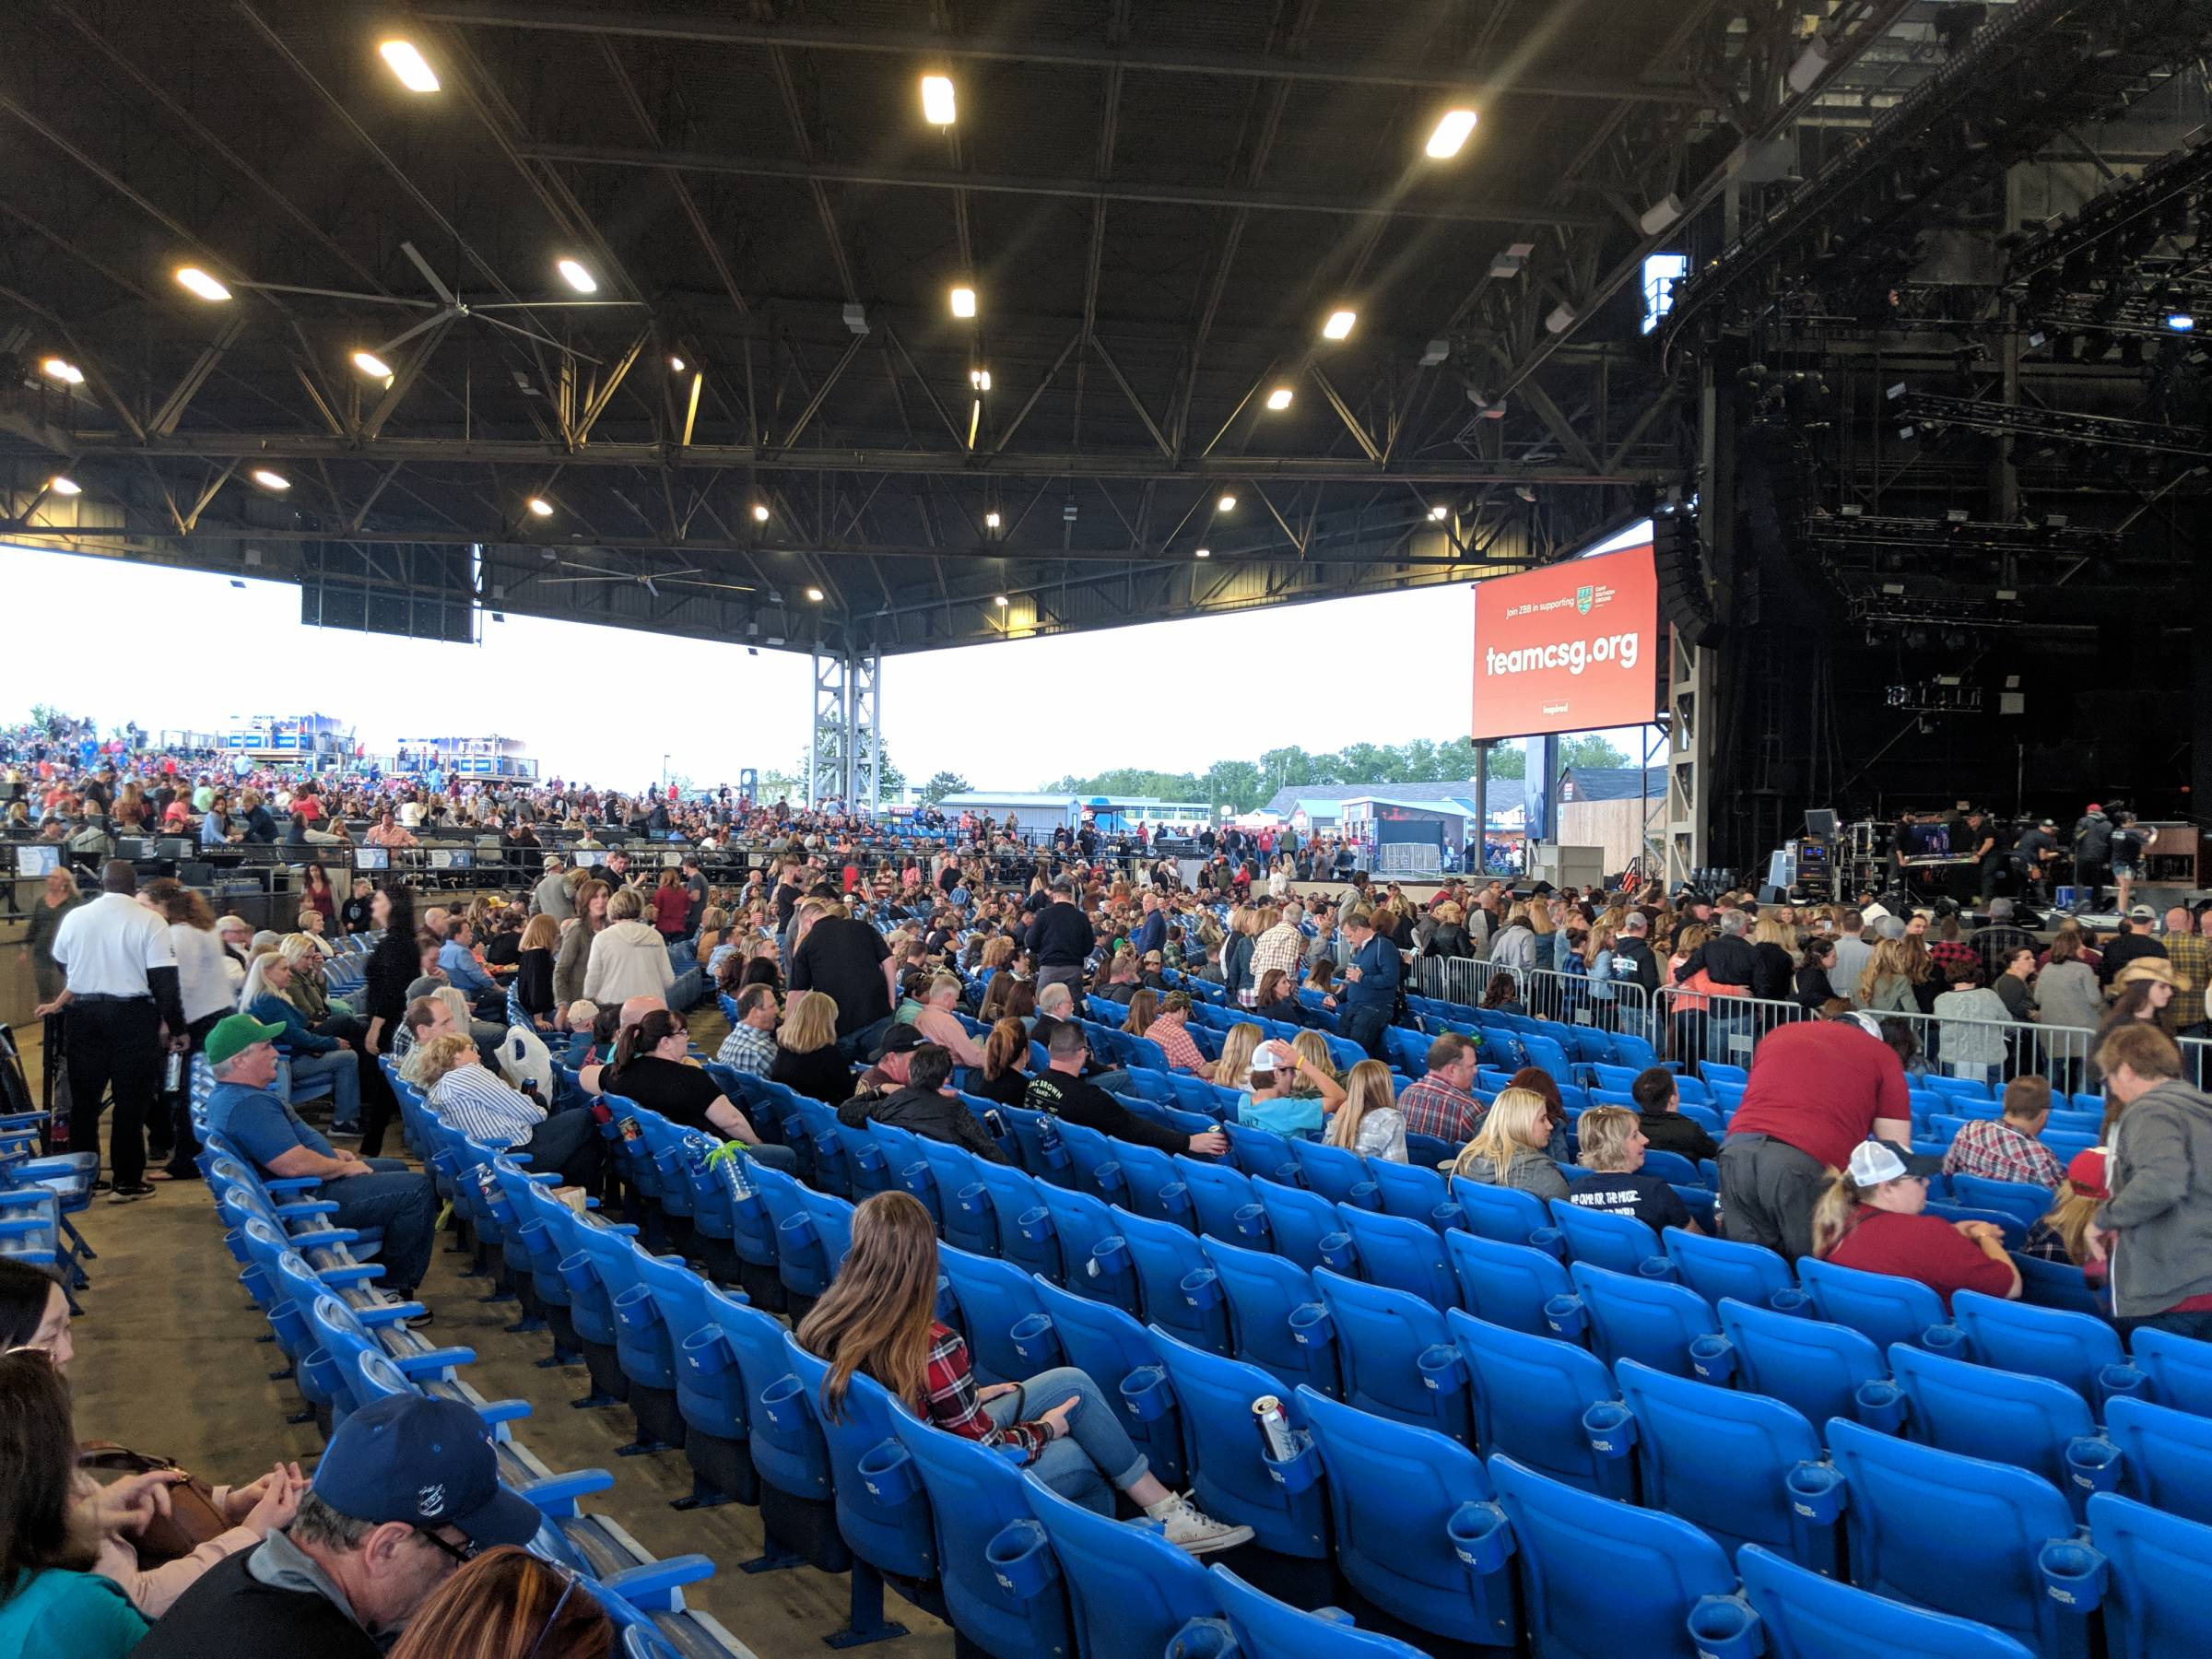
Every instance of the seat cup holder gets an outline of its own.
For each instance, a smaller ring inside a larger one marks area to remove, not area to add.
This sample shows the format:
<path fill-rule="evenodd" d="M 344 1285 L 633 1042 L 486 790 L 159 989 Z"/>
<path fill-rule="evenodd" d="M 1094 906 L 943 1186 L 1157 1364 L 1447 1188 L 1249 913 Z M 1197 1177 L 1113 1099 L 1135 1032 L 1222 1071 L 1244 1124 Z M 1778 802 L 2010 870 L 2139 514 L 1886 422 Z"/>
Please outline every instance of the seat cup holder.
<path fill-rule="evenodd" d="M 2072 1540 L 2053 1540 L 2043 1545 L 2037 1562 L 2049 1597 L 2068 1609 L 2085 1615 L 2094 1611 L 2100 1605 L 2109 1568 L 2105 1555 L 2086 1544 Z"/>
<path fill-rule="evenodd" d="M 1863 1425 L 1885 1433 L 1895 1434 L 1901 1432 L 1908 1415 L 1907 1399 L 1898 1385 L 1887 1380 L 1871 1380 L 1859 1385 L 1853 1398 L 1853 1413 Z"/>
<path fill-rule="evenodd" d="M 1830 1464 L 1808 1462 L 1798 1464 L 1783 1477 L 1793 1514 L 1817 1526 L 1832 1525 L 1840 1519 L 1846 1506 L 1847 1489 L 1843 1476 Z"/>
<path fill-rule="evenodd" d="M 1700 1597 L 1691 1609 L 1687 1621 L 1688 1630 L 1700 1659 L 1758 1659 L 1766 1650 L 1760 1616 L 1739 1595 L 1708 1595 Z"/>
<path fill-rule="evenodd" d="M 1579 1341 L 1587 1324 L 1587 1315 L 1580 1297 L 1569 1293 L 1547 1298 L 1543 1309 L 1545 1321 L 1554 1335 L 1569 1341 Z"/>
<path fill-rule="evenodd" d="M 1496 1502 L 1464 1502 L 1447 1520 L 1446 1530 L 1455 1554 L 1473 1579 L 1487 1578 L 1503 1570 L 1513 1551 L 1514 1541 L 1510 1524 L 1502 1509 Z"/>
<path fill-rule="evenodd" d="M 2114 1491 L 2122 1476 L 2123 1455 L 2121 1449 L 2110 1440 L 2099 1435 L 2077 1437 L 2067 1443 L 2064 1454 L 2069 1478 L 2076 1488 L 2087 1493 Z"/>
<path fill-rule="evenodd" d="M 1593 1451 L 1602 1457 L 1615 1460 L 1628 1456 L 1637 1439 L 1637 1421 L 1626 1406 L 1618 1402 L 1595 1402 L 1584 1410 L 1582 1420 L 1584 1431 Z"/>
<path fill-rule="evenodd" d="M 1049 1315 L 1041 1312 L 1025 1316 L 1010 1328 L 1008 1335 L 1018 1352 L 1039 1371 L 1054 1369 L 1063 1363 L 1062 1350 L 1056 1331 Z"/>
<path fill-rule="evenodd" d="M 1691 1370 L 1701 1381 L 1727 1387 L 1735 1372 L 1735 1347 L 1726 1337 L 1712 1333 L 1694 1337 L 1688 1346 L 1688 1356 Z"/>
<path fill-rule="evenodd" d="M 1288 1320 L 1293 1340 L 1303 1347 L 1327 1347 L 1333 1341 L 1333 1324 L 1325 1305 L 1318 1301 L 1300 1304 L 1290 1311 Z"/>

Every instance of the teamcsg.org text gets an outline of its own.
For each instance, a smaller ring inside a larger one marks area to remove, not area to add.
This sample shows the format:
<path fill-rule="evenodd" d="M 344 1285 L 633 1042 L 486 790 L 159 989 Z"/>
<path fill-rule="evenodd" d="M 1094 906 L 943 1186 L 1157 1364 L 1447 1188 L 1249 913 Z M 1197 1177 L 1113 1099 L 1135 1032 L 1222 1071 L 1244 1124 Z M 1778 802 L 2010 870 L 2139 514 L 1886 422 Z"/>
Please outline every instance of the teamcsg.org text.
<path fill-rule="evenodd" d="M 1633 631 L 1504 651 L 1486 647 L 1484 671 L 1489 677 L 1562 668 L 1578 676 L 1592 665 L 1615 664 L 1625 669 L 1635 669 L 1640 653 L 1640 637 Z"/>

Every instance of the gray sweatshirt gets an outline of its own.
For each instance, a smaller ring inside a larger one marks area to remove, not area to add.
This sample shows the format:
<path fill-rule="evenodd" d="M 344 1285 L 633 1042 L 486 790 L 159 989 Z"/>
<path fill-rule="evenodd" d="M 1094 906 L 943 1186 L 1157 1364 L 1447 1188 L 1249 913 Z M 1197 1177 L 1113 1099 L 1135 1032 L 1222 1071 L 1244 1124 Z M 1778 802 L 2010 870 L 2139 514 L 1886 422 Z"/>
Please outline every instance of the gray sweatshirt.
<path fill-rule="evenodd" d="M 2140 1096 L 2124 1110 L 2113 1135 L 2109 1177 L 2112 1195 L 2098 1214 L 2098 1225 L 2117 1230 L 2111 1277 L 2117 1317 L 2142 1317 L 2166 1312 L 2189 1298 L 2212 1294 L 2212 1098 L 2178 1080 L 2166 1081 Z"/>
<path fill-rule="evenodd" d="M 1472 1182 L 1524 1190 L 1541 1199 L 1564 1198 L 1568 1193 L 1568 1182 L 1555 1162 L 1543 1153 L 1530 1147 L 1517 1147 L 1504 1175 L 1500 1177 L 1492 1159 L 1482 1154 L 1469 1154 L 1457 1172 Z"/>

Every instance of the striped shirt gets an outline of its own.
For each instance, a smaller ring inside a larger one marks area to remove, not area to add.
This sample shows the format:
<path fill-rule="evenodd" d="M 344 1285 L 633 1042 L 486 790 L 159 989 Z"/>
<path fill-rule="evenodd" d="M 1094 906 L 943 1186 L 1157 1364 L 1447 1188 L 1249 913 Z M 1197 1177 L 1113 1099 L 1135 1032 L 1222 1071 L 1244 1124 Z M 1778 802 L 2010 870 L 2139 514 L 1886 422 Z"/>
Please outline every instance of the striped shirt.
<path fill-rule="evenodd" d="M 741 1022 L 732 1027 L 717 1052 L 716 1061 L 743 1074 L 759 1077 L 767 1076 L 776 1056 L 776 1043 L 773 1032 L 762 1030 L 747 1023 Z"/>
<path fill-rule="evenodd" d="M 442 1077 L 428 1094 L 429 1103 L 441 1118 L 476 1142 L 496 1147 L 510 1147 L 527 1141 L 547 1114 L 543 1109 L 479 1064 L 465 1063 Z"/>

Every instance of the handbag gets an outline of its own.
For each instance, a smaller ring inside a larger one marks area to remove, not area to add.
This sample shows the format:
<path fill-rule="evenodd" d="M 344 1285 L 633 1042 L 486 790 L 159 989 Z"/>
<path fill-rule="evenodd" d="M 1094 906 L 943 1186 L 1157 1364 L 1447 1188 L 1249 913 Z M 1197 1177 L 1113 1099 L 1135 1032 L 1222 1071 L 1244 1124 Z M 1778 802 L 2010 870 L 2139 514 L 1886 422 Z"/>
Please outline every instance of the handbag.
<path fill-rule="evenodd" d="M 211 1488 L 196 1477 L 190 1476 L 169 1486 L 170 1514 L 156 1514 L 132 1541 L 136 1549 L 142 1570 L 191 1555 L 195 1548 L 230 1530 L 232 1524 L 215 1502 Z M 125 1477 L 163 1470 L 182 1471 L 173 1460 L 140 1453 L 110 1441 L 82 1441 L 77 1459 L 79 1469 L 110 1471 Z"/>

